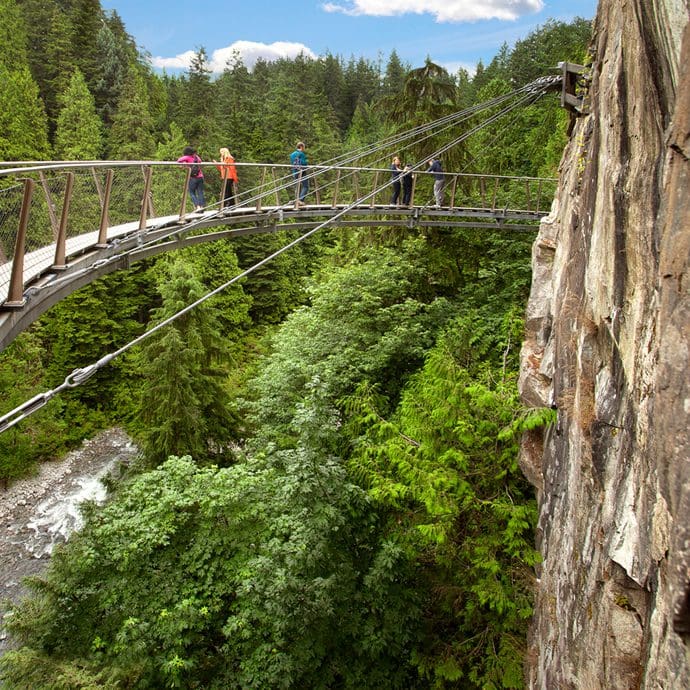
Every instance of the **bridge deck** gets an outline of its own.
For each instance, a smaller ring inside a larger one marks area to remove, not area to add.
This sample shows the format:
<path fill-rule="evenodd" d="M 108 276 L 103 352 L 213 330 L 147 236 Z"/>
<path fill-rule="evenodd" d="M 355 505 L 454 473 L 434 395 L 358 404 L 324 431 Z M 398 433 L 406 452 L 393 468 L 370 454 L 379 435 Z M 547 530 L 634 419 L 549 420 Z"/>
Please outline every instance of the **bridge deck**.
<path fill-rule="evenodd" d="M 461 225 L 472 227 L 500 227 L 507 221 L 536 222 L 545 214 L 522 211 L 493 211 L 475 208 L 456 208 L 392 207 L 387 205 L 359 206 L 309 204 L 298 209 L 288 206 L 265 206 L 258 211 L 253 207 L 235 207 L 222 210 L 187 214 L 182 221 L 178 215 L 147 219 L 145 232 L 140 230 L 138 220 L 107 228 L 107 247 L 97 245 L 99 234 L 97 230 L 66 239 L 67 264 L 64 269 L 55 269 L 56 242 L 24 255 L 23 283 L 28 291 L 40 278 L 43 285 L 79 265 L 79 270 L 85 270 L 85 253 L 89 253 L 92 265 L 118 247 L 124 250 L 122 240 L 129 239 L 141 244 L 156 240 L 156 234 L 170 234 L 172 229 L 187 230 L 191 225 L 195 230 L 248 222 L 255 225 L 233 234 L 259 233 L 273 230 L 278 223 L 292 219 L 295 230 L 306 226 L 299 220 L 329 217 L 348 208 L 348 215 L 360 218 L 353 222 L 337 220 L 337 226 L 386 225 L 408 225 L 426 227 L 437 225 L 449 226 L 458 225 L 456 218 L 484 219 L 482 222 L 470 221 Z M 0 266 L 0 303 L 7 299 L 12 266 L 11 261 Z M 516 230 L 532 229 L 532 226 L 512 224 L 504 227 Z M 381 216 L 396 216 L 387 219 Z"/>

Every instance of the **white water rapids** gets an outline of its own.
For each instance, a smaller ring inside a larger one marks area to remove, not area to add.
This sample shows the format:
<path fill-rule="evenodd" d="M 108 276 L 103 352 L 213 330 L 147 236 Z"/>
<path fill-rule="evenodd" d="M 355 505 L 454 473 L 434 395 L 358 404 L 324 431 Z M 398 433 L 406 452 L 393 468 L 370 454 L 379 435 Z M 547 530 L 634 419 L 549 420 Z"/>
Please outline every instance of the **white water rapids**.
<path fill-rule="evenodd" d="M 121 429 L 110 429 L 83 443 L 81 447 L 71 452 L 62 460 L 41 465 L 36 475 L 16 482 L 6 491 L 0 490 L 0 656 L 8 646 L 7 636 L 2 627 L 2 620 L 8 608 L 7 602 L 16 602 L 27 593 L 22 581 L 24 577 L 41 573 L 47 565 L 54 546 L 66 540 L 72 532 L 83 526 L 80 505 L 86 500 L 100 502 L 106 499 L 106 489 L 101 479 L 111 472 L 116 472 L 119 465 L 130 462 L 136 455 L 137 449 Z"/>

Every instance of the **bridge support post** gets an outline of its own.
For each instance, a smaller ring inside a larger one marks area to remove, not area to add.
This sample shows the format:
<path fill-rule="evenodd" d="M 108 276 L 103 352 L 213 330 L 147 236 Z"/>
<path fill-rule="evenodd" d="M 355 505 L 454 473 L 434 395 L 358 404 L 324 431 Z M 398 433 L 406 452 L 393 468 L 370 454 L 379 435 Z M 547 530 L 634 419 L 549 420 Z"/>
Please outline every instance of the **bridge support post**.
<path fill-rule="evenodd" d="M 67 226 L 74 182 L 74 172 L 68 172 L 66 178 L 66 185 L 57 236 L 54 263 L 52 267 L 55 270 L 64 270 L 67 268 L 66 263 L 66 242 Z"/>
<path fill-rule="evenodd" d="M 107 232 L 109 225 L 109 206 L 114 173 L 112 169 L 108 169 L 106 173 L 105 189 L 104 189 L 102 201 L 98 241 L 96 247 L 105 247 L 107 244 Z"/>
<path fill-rule="evenodd" d="M 189 182 L 191 175 L 191 167 L 187 165 L 183 189 L 179 216 L 179 220 L 182 221 L 185 219 L 186 213 L 186 204 Z"/>
<path fill-rule="evenodd" d="M 337 206 L 337 201 L 340 182 L 341 172 L 339 168 L 337 172 L 336 178 L 333 197 L 332 207 L 334 210 Z"/>
<path fill-rule="evenodd" d="M 376 171 L 374 178 L 373 190 L 375 191 L 378 187 L 379 173 L 380 172 Z M 370 205 L 371 209 L 375 207 L 376 198 L 376 194 L 373 194 L 372 199 Z"/>
<path fill-rule="evenodd" d="M 494 188 L 492 198 L 491 206 L 491 210 L 494 211 L 496 210 L 496 206 L 498 191 L 499 183 L 499 179 L 497 176 L 494 180 Z"/>
<path fill-rule="evenodd" d="M 226 196 L 226 190 L 228 181 L 226 177 L 223 177 L 222 180 L 221 191 L 220 206 L 220 210 L 223 210 L 225 208 Z"/>
<path fill-rule="evenodd" d="M 300 201 L 299 196 L 301 188 L 303 171 L 304 170 L 300 169 L 297 176 L 296 181 L 295 190 L 294 205 L 295 209 L 298 209 L 300 205 Z"/>
<path fill-rule="evenodd" d="M 144 174 L 144 189 L 141 207 L 139 230 L 144 231 L 145 230 L 148 216 L 148 209 L 151 184 L 151 180 L 152 168 L 149 166 L 144 166 L 143 170 Z"/>
<path fill-rule="evenodd" d="M 275 191 L 275 203 L 276 207 L 280 207 L 280 200 L 278 188 L 278 183 L 275 168 L 273 165 L 271 168 L 271 176 L 273 184 Z"/>
<path fill-rule="evenodd" d="M 539 213 L 540 211 L 541 200 L 542 194 L 542 181 L 543 180 L 539 179 L 537 191 L 536 206 L 536 212 Z"/>
<path fill-rule="evenodd" d="M 23 284 L 24 260 L 26 236 L 34 187 L 34 181 L 30 179 L 25 179 L 24 184 L 24 190 L 18 230 L 14 251 L 11 275 L 7 299 L 2 307 L 13 309 L 19 309 L 23 307 L 25 303 L 23 295 Z"/>
<path fill-rule="evenodd" d="M 262 198 L 266 185 L 267 169 L 263 168 L 261 181 L 260 186 L 260 193 L 257 195 L 256 208 L 257 213 L 261 212 L 262 208 Z"/>

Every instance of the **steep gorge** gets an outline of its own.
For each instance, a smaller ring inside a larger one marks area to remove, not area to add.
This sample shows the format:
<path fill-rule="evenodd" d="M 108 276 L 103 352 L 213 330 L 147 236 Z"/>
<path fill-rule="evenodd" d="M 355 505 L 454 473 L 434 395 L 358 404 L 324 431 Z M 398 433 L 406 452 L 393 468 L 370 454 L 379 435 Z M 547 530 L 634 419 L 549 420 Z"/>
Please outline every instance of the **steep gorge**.
<path fill-rule="evenodd" d="M 690 333 L 688 257 L 690 248 L 690 9 L 686 0 L 600 0 L 594 28 L 584 114 L 578 117 L 561 164 L 559 190 L 550 215 L 542 223 L 533 251 L 533 285 L 527 312 L 527 332 L 522 354 L 521 393 L 526 404 L 557 408 L 557 423 L 545 433 L 525 437 L 521 457 L 522 469 L 539 492 L 540 512 L 537 539 L 544 560 L 540 568 L 527 672 L 530 688 L 583 690 L 645 688 L 690 689 L 690 391 Z"/>

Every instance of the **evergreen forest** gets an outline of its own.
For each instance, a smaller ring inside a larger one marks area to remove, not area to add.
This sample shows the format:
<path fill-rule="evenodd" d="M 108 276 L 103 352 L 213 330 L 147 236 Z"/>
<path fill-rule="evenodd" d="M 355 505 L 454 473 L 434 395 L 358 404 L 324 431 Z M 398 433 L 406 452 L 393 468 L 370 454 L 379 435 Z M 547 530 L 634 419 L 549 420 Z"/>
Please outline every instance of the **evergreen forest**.
<path fill-rule="evenodd" d="M 326 229 L 197 307 L 0 437 L 0 488 L 54 459 L 103 428 L 123 426 L 142 450 L 136 463 L 112 484 L 106 506 L 86 506 L 86 527 L 55 552 L 47 573 L 30 581 L 32 595 L 14 609 L 9 626 L 17 647 L 0 658 L 0 684 L 10 689 L 170 688 L 249 689 L 521 688 L 538 555 L 533 542 L 538 509 L 533 490 L 517 466 L 522 433 L 552 421 L 552 410 L 524 409 L 517 396 L 517 379 L 533 234 L 458 228 L 401 228 Z M 249 71 L 237 54 L 220 75 L 211 75 L 204 47 L 198 48 L 188 72 L 176 75 L 155 72 L 115 11 L 103 11 L 98 0 L 0 0 L 0 19 L 11 39 L 0 46 L 0 160 L 176 160 L 190 144 L 208 161 L 225 145 L 237 160 L 284 163 L 298 140 L 307 142 L 310 161 L 323 160 L 506 93 L 548 73 L 562 60 L 585 64 L 591 29 L 589 21 L 548 22 L 470 73 L 451 74 L 428 59 L 423 66 L 404 64 L 395 52 L 376 61 L 332 54 L 258 63 Z M 138 336 L 293 239 L 290 231 L 198 244 L 99 279 L 56 305 L 0 355 L 0 415 Z M 448 158 L 449 169 L 497 174 L 556 177 L 569 117 L 554 94 L 513 113 L 509 124 L 477 133 Z"/>

